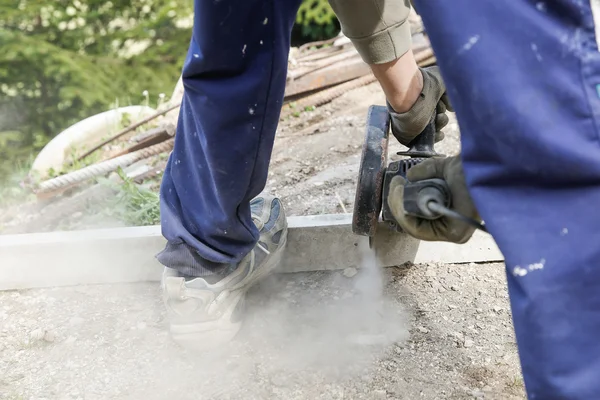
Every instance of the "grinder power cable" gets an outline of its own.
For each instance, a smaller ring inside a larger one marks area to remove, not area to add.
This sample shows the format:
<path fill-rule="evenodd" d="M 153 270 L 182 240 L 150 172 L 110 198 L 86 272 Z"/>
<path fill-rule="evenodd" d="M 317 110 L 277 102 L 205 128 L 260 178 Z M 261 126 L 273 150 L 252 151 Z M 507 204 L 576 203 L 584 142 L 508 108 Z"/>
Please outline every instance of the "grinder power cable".
<path fill-rule="evenodd" d="M 395 176 L 399 175 L 406 179 L 408 170 L 426 159 L 433 157 L 445 157 L 434 150 L 435 134 L 435 115 L 421 134 L 408 144 L 408 150 L 396 154 L 410 157 L 388 163 L 388 146 L 391 118 L 386 106 L 371 106 L 368 112 L 365 141 L 363 146 L 353 213 L 352 229 L 355 234 L 369 237 L 369 243 L 372 248 L 372 239 L 375 235 L 380 217 L 393 229 L 401 231 L 387 202 L 390 183 Z M 406 183 L 404 187 L 404 208 L 407 215 L 430 220 L 434 220 L 443 217 L 458 219 L 472 225 L 478 229 L 487 232 L 484 225 L 451 209 L 452 196 L 447 183 L 442 179 L 436 178 Z"/>

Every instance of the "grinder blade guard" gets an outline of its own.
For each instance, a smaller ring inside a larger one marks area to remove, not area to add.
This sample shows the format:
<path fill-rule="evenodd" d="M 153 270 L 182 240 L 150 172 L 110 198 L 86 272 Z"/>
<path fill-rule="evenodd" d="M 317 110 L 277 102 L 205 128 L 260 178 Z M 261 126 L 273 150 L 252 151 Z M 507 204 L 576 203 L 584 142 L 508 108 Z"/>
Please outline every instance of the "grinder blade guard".
<path fill-rule="evenodd" d="M 354 208 L 352 230 L 357 235 L 372 237 L 375 235 L 381 214 L 382 220 L 394 229 L 398 230 L 397 224 L 387 203 L 390 182 L 397 174 L 405 177 L 409 169 L 430 157 L 443 156 L 435 152 L 434 148 L 435 134 L 435 115 L 421 134 L 408 145 L 409 150 L 397 154 L 411 157 L 405 159 L 394 161 L 387 165 L 388 155 L 388 146 L 391 118 L 386 106 L 371 106 L 368 113 L 365 138 L 359 170 Z M 450 207 L 450 192 L 445 181 L 438 179 L 431 179 L 426 181 L 411 183 L 405 187 L 405 209 L 408 214 L 427 219 L 435 219 L 441 217 L 440 213 L 429 212 L 426 202 L 433 200 L 446 207 Z"/>
<path fill-rule="evenodd" d="M 371 237 L 375 235 L 382 206 L 382 200 L 383 180 L 387 165 L 388 144 L 391 118 L 388 110 L 381 106 L 371 106 L 368 111 L 365 139 L 363 145 L 356 190 L 353 215 L 352 228 L 353 232 L 358 235 Z"/>

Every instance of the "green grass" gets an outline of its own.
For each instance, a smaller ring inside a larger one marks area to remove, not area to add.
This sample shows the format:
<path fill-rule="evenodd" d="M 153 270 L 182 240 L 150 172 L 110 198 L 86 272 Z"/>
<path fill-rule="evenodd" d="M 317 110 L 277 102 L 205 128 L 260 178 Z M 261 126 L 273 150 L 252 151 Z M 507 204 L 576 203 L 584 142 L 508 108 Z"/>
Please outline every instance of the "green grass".
<path fill-rule="evenodd" d="M 122 182 L 114 182 L 107 179 L 102 179 L 101 183 L 108 185 L 116 191 L 116 196 L 110 200 L 108 206 L 103 210 L 102 214 L 108 217 L 117 219 L 131 226 L 142 226 L 160 224 L 159 194 L 149 189 L 149 185 L 138 185 L 130 178 L 126 176 L 122 169 L 116 170 Z"/>

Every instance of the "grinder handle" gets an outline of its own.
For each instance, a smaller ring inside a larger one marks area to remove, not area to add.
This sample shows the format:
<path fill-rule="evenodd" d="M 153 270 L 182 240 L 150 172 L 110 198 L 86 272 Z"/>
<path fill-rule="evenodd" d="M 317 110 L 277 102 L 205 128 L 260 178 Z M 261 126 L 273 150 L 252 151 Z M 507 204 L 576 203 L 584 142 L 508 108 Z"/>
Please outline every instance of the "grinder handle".
<path fill-rule="evenodd" d="M 441 155 L 436 152 L 434 148 L 436 132 L 436 114 L 434 114 L 432 118 L 423 131 L 408 144 L 409 150 L 397 153 L 399 155 L 403 155 L 412 157 L 427 158 L 435 157 Z"/>
<path fill-rule="evenodd" d="M 450 207 L 452 198 L 450 188 L 444 179 L 434 178 L 412 182 L 407 182 L 404 187 L 404 195 L 403 202 L 405 213 L 411 216 L 429 220 L 436 220 L 444 215 L 430 209 L 430 203 L 433 202 L 445 207 Z"/>

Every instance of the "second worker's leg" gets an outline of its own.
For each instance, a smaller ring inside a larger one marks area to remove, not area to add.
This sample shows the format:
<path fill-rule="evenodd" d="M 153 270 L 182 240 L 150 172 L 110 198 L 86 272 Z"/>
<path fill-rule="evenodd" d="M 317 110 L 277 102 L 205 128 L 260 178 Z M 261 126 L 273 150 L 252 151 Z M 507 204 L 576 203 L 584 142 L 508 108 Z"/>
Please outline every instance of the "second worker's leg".
<path fill-rule="evenodd" d="M 278 199 L 259 195 L 265 185 L 272 148 L 284 93 L 291 31 L 300 1 L 250 0 L 241 2 L 196 0 L 192 38 L 182 75 L 185 90 L 182 102 L 173 152 L 170 156 L 161 188 L 161 218 L 162 232 L 168 242 L 165 250 L 158 255 L 158 260 L 166 267 L 163 282 L 164 299 L 169 313 L 171 334 L 177 341 L 201 347 L 210 347 L 231 339 L 240 328 L 240 312 L 246 290 L 275 266 L 286 241 L 287 227 L 282 207 Z"/>
<path fill-rule="evenodd" d="M 600 399 L 600 214 L 597 209 L 600 199 L 600 55 L 590 0 L 525 1 L 459 0 L 421 0 L 416 2 L 446 81 L 461 129 L 462 154 L 465 176 L 476 207 L 505 257 L 508 286 L 517 341 L 528 399 L 559 400 Z"/>

